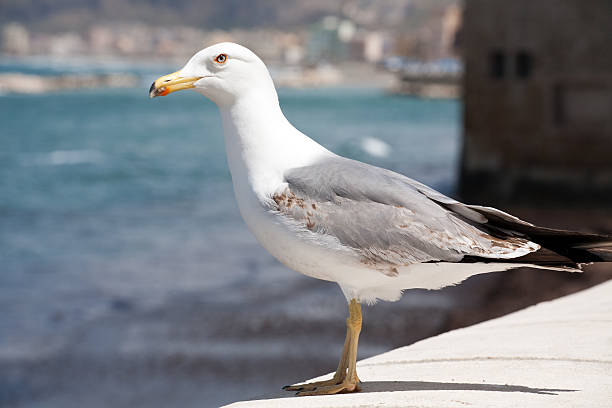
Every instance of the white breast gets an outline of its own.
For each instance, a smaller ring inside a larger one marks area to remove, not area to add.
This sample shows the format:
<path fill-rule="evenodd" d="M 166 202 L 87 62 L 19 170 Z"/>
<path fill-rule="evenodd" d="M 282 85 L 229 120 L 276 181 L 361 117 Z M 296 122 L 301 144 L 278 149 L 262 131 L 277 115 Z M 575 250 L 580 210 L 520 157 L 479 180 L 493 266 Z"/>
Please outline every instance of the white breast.
<path fill-rule="evenodd" d="M 273 211 L 273 202 L 271 198 L 274 194 L 285 189 L 284 174 L 288 169 L 309 165 L 325 157 L 334 156 L 331 152 L 297 130 L 286 120 L 277 104 L 268 105 L 269 110 L 253 111 L 252 107 L 262 105 L 246 101 L 221 110 L 223 120 L 228 162 L 232 176 L 234 191 L 242 217 L 261 245 L 285 265 L 303 274 L 325 280 L 335 280 L 334 273 L 345 260 L 348 250 L 333 242 L 327 243 L 320 239 L 316 240 L 308 237 L 311 232 L 296 224 L 292 224 L 286 219 Z M 332 247 L 339 250 L 330 251 Z"/>
<path fill-rule="evenodd" d="M 232 175 L 236 198 L 242 217 L 249 228 L 263 247 L 283 264 L 296 271 L 311 277 L 332 281 L 338 281 L 338 275 L 341 269 L 356 262 L 356 253 L 343 246 L 332 237 L 313 236 L 313 233 L 274 210 L 274 202 L 268 198 L 262 198 L 245 178 Z M 279 188 L 283 183 L 278 183 Z"/>

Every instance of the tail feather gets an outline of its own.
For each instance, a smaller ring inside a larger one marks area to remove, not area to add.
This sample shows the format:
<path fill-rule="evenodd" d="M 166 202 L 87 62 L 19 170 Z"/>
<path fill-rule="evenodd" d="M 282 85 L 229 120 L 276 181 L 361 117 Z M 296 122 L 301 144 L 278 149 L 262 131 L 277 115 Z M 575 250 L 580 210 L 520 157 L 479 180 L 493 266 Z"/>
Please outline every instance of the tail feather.
<path fill-rule="evenodd" d="M 575 247 L 577 248 L 590 250 L 591 249 L 607 249 L 612 251 L 612 241 L 604 241 L 602 242 L 591 243 L 578 245 Z"/>
<path fill-rule="evenodd" d="M 593 248 L 586 250 L 589 252 L 598 257 L 604 262 L 612 262 L 612 249 L 608 247 L 604 247 L 606 248 Z"/>
<path fill-rule="evenodd" d="M 579 267 L 580 264 L 598 262 L 612 262 L 612 236 L 608 235 L 580 232 L 542 227 L 529 223 L 495 208 L 469 205 L 469 208 L 477 211 L 487 218 L 488 222 L 483 226 L 511 235 L 518 235 L 526 237 L 532 241 L 538 243 L 542 248 L 537 251 L 515 259 L 518 262 L 527 262 L 540 265 Z"/>

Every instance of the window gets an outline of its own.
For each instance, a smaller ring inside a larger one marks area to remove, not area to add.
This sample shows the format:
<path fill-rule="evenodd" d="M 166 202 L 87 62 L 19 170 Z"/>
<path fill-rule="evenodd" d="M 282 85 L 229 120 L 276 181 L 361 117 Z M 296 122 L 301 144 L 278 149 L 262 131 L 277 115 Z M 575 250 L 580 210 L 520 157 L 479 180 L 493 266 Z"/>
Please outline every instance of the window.
<path fill-rule="evenodd" d="M 489 55 L 489 73 L 492 78 L 500 79 L 504 77 L 505 73 L 505 62 L 506 58 L 502 50 L 493 50 Z"/>
<path fill-rule="evenodd" d="M 531 74 L 533 69 L 533 58 L 531 54 L 525 51 L 519 51 L 516 56 L 516 74 L 518 78 L 524 79 L 529 78 Z"/>

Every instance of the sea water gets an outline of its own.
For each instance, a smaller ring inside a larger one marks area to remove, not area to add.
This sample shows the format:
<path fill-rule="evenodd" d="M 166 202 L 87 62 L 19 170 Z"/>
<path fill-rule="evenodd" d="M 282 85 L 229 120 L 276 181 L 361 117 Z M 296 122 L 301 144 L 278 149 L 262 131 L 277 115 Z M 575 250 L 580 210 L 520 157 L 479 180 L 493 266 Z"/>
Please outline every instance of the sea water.
<path fill-rule="evenodd" d="M 182 406 L 210 406 L 266 391 L 269 378 L 238 388 L 226 380 L 245 381 L 256 376 L 247 371 L 221 373 L 229 362 L 268 358 L 266 364 L 280 366 L 287 363 L 276 354 L 290 346 L 282 342 L 295 325 L 288 323 L 281 333 L 265 325 L 297 317 L 286 310 L 311 311 L 298 320 L 338 327 L 341 333 L 330 341 L 330 370 L 342 344 L 343 301 L 340 291 L 305 278 L 275 262 L 256 242 L 243 223 L 234 200 L 230 175 L 227 167 L 220 118 L 216 106 L 196 93 L 186 91 L 150 101 L 143 81 L 143 88 L 67 91 L 36 95 L 0 95 L 0 367 L 0 375 L 11 380 L 0 381 L 0 402 L 54 406 L 103 406 L 113 394 L 112 406 L 168 406 L 169 400 Z M 451 194 L 456 182 L 460 127 L 460 103 L 454 100 L 431 100 L 387 95 L 383 90 L 330 88 L 280 91 L 280 101 L 287 118 L 299 129 L 334 152 L 402 173 Z M 277 333 L 266 341 L 248 341 L 244 329 L 255 321 L 261 322 L 248 333 Z M 314 357 L 326 343 L 298 330 L 295 335 L 319 346 L 304 355 Z M 171 374 L 177 357 L 188 369 Z M 293 297 L 292 290 L 310 294 L 308 298 Z M 132 376 L 118 373 L 130 369 Z"/>

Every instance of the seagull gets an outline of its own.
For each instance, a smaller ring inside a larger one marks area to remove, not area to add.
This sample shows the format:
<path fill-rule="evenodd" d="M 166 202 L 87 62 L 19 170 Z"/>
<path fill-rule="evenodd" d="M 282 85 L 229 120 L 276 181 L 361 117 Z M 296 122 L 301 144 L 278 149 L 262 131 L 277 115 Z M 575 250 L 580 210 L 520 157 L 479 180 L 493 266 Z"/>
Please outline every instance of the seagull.
<path fill-rule="evenodd" d="M 322 395 L 360 391 L 360 381 L 356 369 L 357 346 L 362 324 L 361 303 L 372 304 L 379 300 L 397 301 L 404 290 L 414 288 L 437 289 L 457 284 L 473 275 L 526 267 L 578 272 L 584 264 L 601 261 L 612 261 L 612 237 L 539 227 L 495 208 L 461 203 L 401 174 L 337 155 L 296 129 L 283 115 L 269 70 L 257 55 L 241 45 L 225 42 L 200 50 L 178 71 L 159 78 L 150 86 L 149 97 L 164 96 L 180 90 L 192 89 L 210 99 L 218 106 L 223 124 L 227 158 L 236 199 L 242 217 L 261 245 L 283 264 L 296 271 L 310 277 L 338 283 L 348 303 L 347 332 L 340 361 L 333 377 L 328 380 L 283 387 L 300 395 Z"/>

